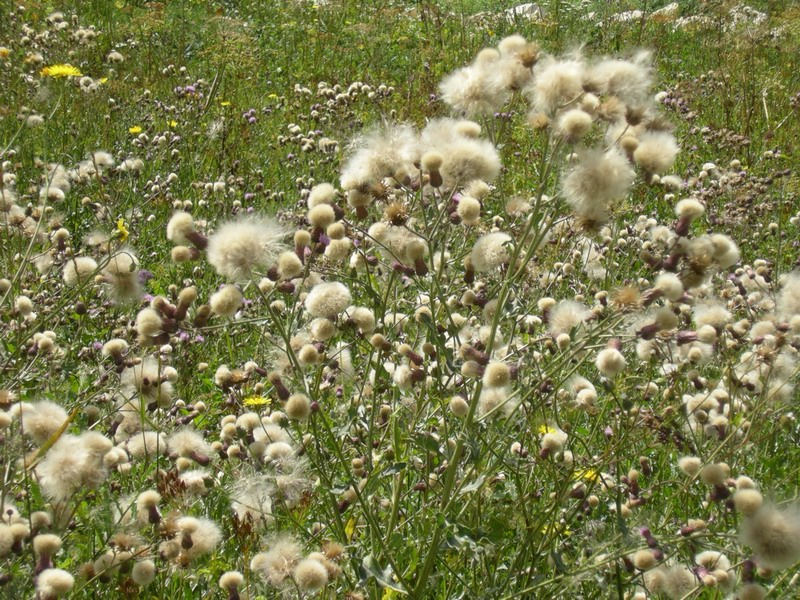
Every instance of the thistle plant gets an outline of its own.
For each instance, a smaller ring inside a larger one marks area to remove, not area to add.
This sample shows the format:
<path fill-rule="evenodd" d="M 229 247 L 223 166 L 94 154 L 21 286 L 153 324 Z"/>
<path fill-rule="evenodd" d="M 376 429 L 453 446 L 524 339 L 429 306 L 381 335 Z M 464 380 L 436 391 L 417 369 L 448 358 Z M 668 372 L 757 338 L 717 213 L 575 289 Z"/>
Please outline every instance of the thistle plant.
<path fill-rule="evenodd" d="M 682 102 L 675 90 L 658 92 L 656 61 L 648 50 L 606 57 L 593 49 L 558 52 L 544 36 L 505 35 L 428 84 L 439 102 L 422 115 L 382 109 L 399 89 L 370 83 L 302 85 L 232 109 L 222 71 L 213 78 L 170 63 L 157 68 L 165 90 L 140 89 L 130 106 L 113 96 L 134 73 L 125 55 L 138 47 L 101 43 L 107 34 L 59 12 L 42 21 L 11 20 L 25 58 L 13 66 L 31 101 L 0 151 L 0 448 L 4 469 L 0 498 L 0 583 L 6 591 L 41 598 L 219 595 L 223 597 L 422 598 L 484 597 L 757 598 L 788 592 L 800 553 L 797 491 L 763 459 L 793 435 L 800 334 L 800 278 L 781 255 L 763 255 L 723 225 L 718 199 L 759 188 L 738 160 L 705 162 L 699 172 L 681 157 L 693 151 L 672 110 Z M 137 118 L 115 126 L 124 141 L 60 152 L 40 135 L 64 104 L 87 111 L 136 111 Z M 280 168 L 229 156 L 237 142 L 244 158 L 260 134 L 283 155 Z M 340 9 L 318 7 L 320 23 Z M 225 44 L 248 37 L 245 23 Z M 772 228 L 797 226 L 797 214 Z"/>

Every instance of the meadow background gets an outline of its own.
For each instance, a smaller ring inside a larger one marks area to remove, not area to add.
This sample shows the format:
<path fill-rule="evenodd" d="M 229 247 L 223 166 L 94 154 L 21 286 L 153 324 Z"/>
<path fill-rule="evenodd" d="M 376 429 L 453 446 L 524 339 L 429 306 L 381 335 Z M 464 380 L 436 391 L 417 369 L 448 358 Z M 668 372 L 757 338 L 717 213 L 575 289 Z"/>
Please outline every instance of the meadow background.
<path fill-rule="evenodd" d="M 800 265 L 797 144 L 800 127 L 800 9 L 791 2 L 662 2 L 543 1 L 535 12 L 513 11 L 517 3 L 476 1 L 38 2 L 0 0 L 0 151 L 4 195 L 0 239 L 0 455 L 1 467 L 0 593 L 5 597 L 153 598 L 545 598 L 792 598 L 798 595 L 800 440 L 796 414 L 797 280 L 788 275 Z M 603 228 L 583 232 L 557 197 L 567 152 L 553 153 L 555 134 L 531 127 L 525 99 L 516 92 L 502 110 L 479 121 L 497 149 L 504 168 L 482 199 L 480 224 L 466 227 L 450 214 L 452 195 L 426 204 L 415 188 L 401 185 L 357 216 L 339 183 L 351 139 L 381 123 L 408 122 L 421 129 L 428 120 L 452 115 L 438 90 L 441 79 L 514 33 L 556 57 L 577 52 L 591 59 L 652 51 L 653 94 L 681 149 L 670 172 L 680 179 L 674 190 L 640 177 Z M 683 235 L 725 234 L 738 244 L 740 259 L 708 275 L 695 297 L 725 307 L 706 348 L 680 354 L 676 336 L 700 329 L 693 296 L 658 301 L 672 314 L 652 360 L 636 351 L 647 295 L 657 274 L 642 252 L 656 224 L 675 228 L 675 202 L 697 197 L 705 209 Z M 177 253 L 165 230 L 176 210 L 187 211 L 203 235 L 244 214 L 276 216 L 290 234 L 305 228 L 314 239 L 298 280 L 269 273 L 239 284 L 245 301 L 228 316 L 204 306 L 226 281 L 190 243 Z M 441 244 L 424 257 L 429 274 L 377 250 L 361 261 L 327 259 L 307 215 L 310 190 L 324 181 L 334 185 L 337 214 L 355 253 L 369 245 L 371 223 L 411 224 Z M 497 228 L 525 239 L 528 209 L 549 235 L 520 271 L 465 275 L 464 260 L 479 237 Z M 753 487 L 782 510 L 789 564 L 775 568 L 755 557 L 734 494 Z M 344 282 L 353 305 L 366 308 L 311 327 L 306 294 L 319 280 Z M 490 359 L 511 365 L 513 408 L 480 409 L 481 378 Z M 548 311 L 566 299 L 592 310 L 561 332 L 548 323 Z M 97 271 L 70 286 L 63 273 L 74 256 L 95 256 Z M 598 372 L 594 359 L 607 344 L 625 355 L 622 373 Z M 76 172 L 66 193 L 48 193 L 55 163 Z M 127 268 L 141 285 L 131 299 L 108 293 Z M 144 335 L 141 310 L 163 300 L 153 335 Z M 136 262 L 109 276 L 108 256 L 135 253 Z M 590 402 L 577 401 L 576 375 L 596 390 Z M 725 553 L 727 566 L 702 564 L 703 551 Z M 71 64 L 81 75 L 58 77 L 44 68 Z M 728 409 L 704 400 L 723 387 Z M 68 576 L 41 583 L 46 568 L 62 569 Z M 682 585 L 647 580 L 654 568 Z M 514 349 L 494 357 L 496 334 Z M 512 198 L 529 207 L 521 212 L 508 211 Z M 46 462 L 59 450 L 64 463 Z"/>

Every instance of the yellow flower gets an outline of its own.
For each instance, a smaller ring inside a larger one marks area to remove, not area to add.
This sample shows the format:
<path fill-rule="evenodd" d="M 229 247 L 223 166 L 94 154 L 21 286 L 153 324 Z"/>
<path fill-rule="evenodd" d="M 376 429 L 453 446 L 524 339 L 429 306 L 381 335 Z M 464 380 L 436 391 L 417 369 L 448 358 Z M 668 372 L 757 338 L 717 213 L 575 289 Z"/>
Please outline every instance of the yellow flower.
<path fill-rule="evenodd" d="M 68 64 L 54 64 L 56 65 L 46 66 L 40 71 L 40 75 L 52 77 L 78 77 L 83 75 L 78 68 Z"/>
<path fill-rule="evenodd" d="M 357 522 L 356 518 L 351 516 L 347 523 L 345 527 L 345 535 L 348 541 L 352 541 L 353 536 L 356 530 Z"/>
<path fill-rule="evenodd" d="M 269 405 L 272 401 L 268 398 L 263 396 L 257 395 L 252 395 L 245 397 L 243 402 L 247 406 L 256 406 Z"/>
<path fill-rule="evenodd" d="M 595 482 L 599 477 L 599 472 L 594 469 L 589 468 L 583 469 L 576 470 L 573 476 L 574 479 L 577 480 L 583 479 L 589 482 Z"/>
<path fill-rule="evenodd" d="M 551 524 L 546 524 L 542 527 L 541 532 L 544 535 L 556 534 L 560 534 L 565 536 L 569 536 L 572 532 L 565 524 L 561 523 L 557 523 L 553 526 L 549 525 Z"/>
<path fill-rule="evenodd" d="M 10 54 L 10 50 L 6 47 L 0 47 L 0 58 L 4 59 L 8 57 Z"/>
<path fill-rule="evenodd" d="M 550 433 L 556 433 L 557 431 L 556 429 L 547 425 L 543 424 L 539 426 L 538 431 L 539 435 L 544 435 Z"/>
<path fill-rule="evenodd" d="M 133 126 L 128 129 L 129 133 L 136 135 L 142 132 L 142 127 L 138 126 Z"/>
<path fill-rule="evenodd" d="M 124 218 L 118 218 L 116 225 L 116 230 L 120 241 L 124 243 L 128 239 L 129 235 L 129 231 L 126 226 Z"/>
<path fill-rule="evenodd" d="M 169 125 L 171 128 L 175 128 L 178 124 L 179 123 L 175 120 L 171 120 L 169 123 Z"/>
<path fill-rule="evenodd" d="M 229 101 L 221 101 L 220 104 L 221 106 L 226 107 L 231 105 L 231 102 Z"/>
<path fill-rule="evenodd" d="M 107 77 L 102 77 L 104 78 L 100 78 L 98 81 L 99 84 L 103 84 L 107 83 L 108 79 Z"/>

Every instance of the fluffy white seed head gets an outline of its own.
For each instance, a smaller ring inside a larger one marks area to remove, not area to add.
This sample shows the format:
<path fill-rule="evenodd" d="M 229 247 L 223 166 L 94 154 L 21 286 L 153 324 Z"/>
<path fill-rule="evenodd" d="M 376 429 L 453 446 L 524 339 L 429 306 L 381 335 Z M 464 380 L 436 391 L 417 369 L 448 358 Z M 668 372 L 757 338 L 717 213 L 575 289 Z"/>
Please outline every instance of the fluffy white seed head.
<path fill-rule="evenodd" d="M 137 561 L 133 566 L 131 572 L 131 577 L 136 584 L 143 587 L 149 585 L 155 579 L 156 571 L 156 567 L 153 561 L 148 559 L 146 560 Z"/>
<path fill-rule="evenodd" d="M 287 399 L 284 408 L 286 415 L 293 420 L 303 420 L 307 419 L 311 411 L 311 407 L 308 397 L 302 394 L 294 394 Z"/>
<path fill-rule="evenodd" d="M 598 353 L 595 363 L 597 368 L 600 373 L 609 378 L 613 378 L 620 374 L 626 367 L 626 360 L 620 351 L 615 348 L 608 347 Z"/>
<path fill-rule="evenodd" d="M 317 204 L 307 212 L 307 218 L 310 224 L 315 227 L 324 230 L 330 225 L 336 221 L 336 217 L 335 212 L 332 206 L 328 204 Z"/>
<path fill-rule="evenodd" d="M 54 555 L 61 549 L 62 541 L 59 536 L 52 534 L 40 534 L 33 538 L 33 545 L 34 551 L 37 556 L 43 555 L 52 557 Z"/>
<path fill-rule="evenodd" d="M 567 202 L 579 218 L 587 222 L 601 224 L 608 220 L 608 211 L 613 202 L 620 200 L 627 194 L 635 178 L 635 173 L 624 154 L 615 148 L 606 150 L 592 148 L 578 151 L 576 164 L 566 172 L 561 183 L 562 192 Z"/>
<path fill-rule="evenodd" d="M 461 396 L 453 396 L 449 403 L 449 407 L 451 411 L 456 417 L 463 418 L 468 414 L 469 410 L 469 405 L 465 399 Z"/>
<path fill-rule="evenodd" d="M 475 198 L 468 196 L 462 196 L 459 201 L 456 212 L 464 225 L 476 225 L 480 222 L 481 208 L 480 202 Z"/>
<path fill-rule="evenodd" d="M 284 240 L 289 232 L 273 218 L 265 217 L 249 217 L 223 224 L 208 240 L 207 255 L 209 262 L 221 276 L 233 281 L 242 281 L 252 278 L 256 272 L 264 271 L 275 262 L 278 256 L 285 248 Z"/>
<path fill-rule="evenodd" d="M 592 125 L 592 117 L 583 110 L 577 108 L 568 110 L 560 114 L 556 123 L 556 128 L 560 135 L 570 142 L 575 142 L 583 138 L 589 131 Z"/>
<path fill-rule="evenodd" d="M 235 285 L 227 284 L 211 296 L 209 300 L 209 305 L 213 313 L 221 316 L 225 316 L 229 317 L 235 315 L 243 303 L 244 298 L 242 293 Z"/>
<path fill-rule="evenodd" d="M 482 236 L 475 242 L 470 256 L 473 267 L 477 272 L 487 272 L 498 268 L 509 261 L 511 256 L 509 247 L 512 239 L 508 234 L 501 232 L 493 232 Z"/>
<path fill-rule="evenodd" d="M 634 554 L 633 559 L 634 566 L 641 571 L 646 571 L 652 569 L 659 563 L 651 549 L 640 549 Z"/>
<path fill-rule="evenodd" d="M 320 283 L 313 287 L 306 298 L 305 303 L 306 310 L 313 316 L 332 319 L 347 308 L 351 300 L 350 292 L 346 286 L 339 282 L 326 282 Z"/>
<path fill-rule="evenodd" d="M 332 204 L 335 199 L 335 188 L 329 183 L 320 183 L 313 187 L 310 192 L 307 201 L 308 208 L 311 209 L 320 204 Z"/>
<path fill-rule="evenodd" d="M 306 593 L 314 593 L 323 588 L 328 582 L 328 573 L 324 566 L 316 560 L 310 559 L 304 559 L 298 563 L 294 570 L 293 575 L 295 581 L 300 589 Z"/>
<path fill-rule="evenodd" d="M 656 279 L 654 283 L 653 288 L 661 292 L 665 298 L 673 302 L 680 299 L 684 292 L 683 284 L 678 276 L 672 273 L 666 272 L 662 272 Z"/>
<path fill-rule="evenodd" d="M 663 173 L 671 169 L 679 152 L 679 148 L 672 134 L 660 131 L 650 131 L 639 135 L 639 143 L 633 154 L 634 161 L 648 173 Z"/>
<path fill-rule="evenodd" d="M 98 264 L 93 258 L 85 256 L 81 256 L 68 259 L 64 265 L 63 272 L 63 279 L 66 285 L 70 286 L 74 286 L 89 280 L 98 268 Z"/>
<path fill-rule="evenodd" d="M 704 466 L 700 472 L 700 478 L 706 485 L 722 485 L 730 473 L 730 469 L 726 463 L 712 463 Z"/>
<path fill-rule="evenodd" d="M 189 245 L 188 235 L 195 231 L 194 220 L 191 214 L 183 211 L 177 211 L 170 219 L 167 224 L 166 233 L 167 239 L 178 245 Z"/>
<path fill-rule="evenodd" d="M 752 489 L 738 489 L 734 495 L 734 504 L 737 510 L 746 516 L 752 516 L 761 508 L 764 502 L 763 496 L 758 490 Z"/>
<path fill-rule="evenodd" d="M 578 99 L 583 92 L 583 80 L 585 67 L 582 62 L 575 60 L 568 60 L 560 61 L 552 59 L 542 61 L 534 68 L 534 79 L 530 91 L 534 107 L 538 111 L 551 115 L 564 105 Z"/>
<path fill-rule="evenodd" d="M 71 591 L 74 585 L 74 577 L 66 571 L 59 569 L 50 568 L 43 571 L 39 574 L 36 583 L 36 588 L 38 593 L 42 598 L 50 600 L 57 598 L 66 594 Z"/>
<path fill-rule="evenodd" d="M 492 361 L 486 366 L 483 377 L 483 384 L 488 387 L 505 387 L 511 382 L 511 372 L 508 366 L 501 362 Z"/>
<path fill-rule="evenodd" d="M 702 216 L 705 211 L 705 207 L 700 201 L 695 198 L 686 198 L 678 202 L 675 207 L 675 213 L 678 218 L 684 218 L 694 220 Z"/>
<path fill-rule="evenodd" d="M 779 508 L 771 504 L 763 504 L 754 514 L 744 517 L 740 529 L 740 539 L 743 544 L 753 549 L 757 564 L 762 567 L 773 570 L 780 570 L 790 567 L 800 559 L 800 508 L 796 505 L 791 505 L 784 508 Z"/>

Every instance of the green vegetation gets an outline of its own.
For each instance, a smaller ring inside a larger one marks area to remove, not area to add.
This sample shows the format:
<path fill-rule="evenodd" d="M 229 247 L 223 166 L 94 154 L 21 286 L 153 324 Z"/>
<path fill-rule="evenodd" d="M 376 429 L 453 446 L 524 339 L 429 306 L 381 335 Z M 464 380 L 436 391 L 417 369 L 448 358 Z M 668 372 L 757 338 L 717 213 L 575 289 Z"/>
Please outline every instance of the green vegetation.
<path fill-rule="evenodd" d="M 665 2 L 543 1 L 535 13 L 509 12 L 517 3 L 476 0 L 290 2 L 286 0 L 0 2 L 0 426 L 0 593 L 9 598 L 398 598 L 794 598 L 800 547 L 800 435 L 796 415 L 800 324 L 798 130 L 800 126 L 800 10 L 788 2 L 682 2 L 679 15 Z M 479 82 L 470 92 L 444 78 L 469 64 Z"/>

